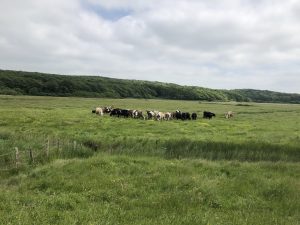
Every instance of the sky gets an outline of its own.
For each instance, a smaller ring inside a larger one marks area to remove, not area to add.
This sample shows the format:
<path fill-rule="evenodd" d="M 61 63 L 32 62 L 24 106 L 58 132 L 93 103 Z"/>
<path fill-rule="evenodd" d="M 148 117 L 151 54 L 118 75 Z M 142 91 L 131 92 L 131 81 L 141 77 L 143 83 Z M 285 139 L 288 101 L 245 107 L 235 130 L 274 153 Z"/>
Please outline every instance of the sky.
<path fill-rule="evenodd" d="M 0 69 L 5 69 L 76 75 L 95 75 L 118 78 L 156 81 L 222 89 L 250 88 L 285 92 L 300 93 L 300 0 L 154 0 L 150 1 L 144 0 L 24 0 L 0 0 Z"/>

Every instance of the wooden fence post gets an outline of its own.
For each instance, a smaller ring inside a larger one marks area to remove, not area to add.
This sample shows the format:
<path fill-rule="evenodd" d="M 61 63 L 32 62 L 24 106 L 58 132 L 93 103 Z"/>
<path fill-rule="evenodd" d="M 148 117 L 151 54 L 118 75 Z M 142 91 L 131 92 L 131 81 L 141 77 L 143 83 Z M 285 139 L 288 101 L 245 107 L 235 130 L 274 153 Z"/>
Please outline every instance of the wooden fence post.
<path fill-rule="evenodd" d="M 75 152 L 77 143 L 75 140 L 73 143 L 73 149 Z"/>
<path fill-rule="evenodd" d="M 18 168 L 20 163 L 20 159 L 18 147 L 15 147 L 15 152 L 16 150 L 15 154 L 16 166 L 16 168 Z"/>
<path fill-rule="evenodd" d="M 60 150 L 60 140 L 58 138 L 57 142 L 57 146 L 59 152 Z"/>
<path fill-rule="evenodd" d="M 47 159 L 49 156 L 50 142 L 49 137 L 48 136 L 47 140 L 46 153 Z"/>
<path fill-rule="evenodd" d="M 30 147 L 29 152 L 30 162 L 33 163 L 34 163 L 34 158 L 32 149 Z"/>

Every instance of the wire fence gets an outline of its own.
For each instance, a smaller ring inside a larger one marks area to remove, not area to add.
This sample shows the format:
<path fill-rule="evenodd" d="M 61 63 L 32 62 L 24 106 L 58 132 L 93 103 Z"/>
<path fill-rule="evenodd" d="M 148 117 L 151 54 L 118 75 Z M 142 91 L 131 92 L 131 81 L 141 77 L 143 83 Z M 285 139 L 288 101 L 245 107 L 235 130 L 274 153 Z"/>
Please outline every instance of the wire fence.
<path fill-rule="evenodd" d="M 77 143 L 77 141 L 73 141 L 62 139 L 48 138 L 46 140 L 42 140 L 38 147 L 25 147 L 17 146 L 11 147 L 13 150 L 0 154 L 0 172 L 7 172 L 20 169 L 20 168 L 25 167 L 29 165 L 34 165 L 46 162 L 50 160 L 50 159 L 74 157 L 80 154 L 85 154 L 90 152 L 86 150 L 90 150 L 80 143 Z"/>

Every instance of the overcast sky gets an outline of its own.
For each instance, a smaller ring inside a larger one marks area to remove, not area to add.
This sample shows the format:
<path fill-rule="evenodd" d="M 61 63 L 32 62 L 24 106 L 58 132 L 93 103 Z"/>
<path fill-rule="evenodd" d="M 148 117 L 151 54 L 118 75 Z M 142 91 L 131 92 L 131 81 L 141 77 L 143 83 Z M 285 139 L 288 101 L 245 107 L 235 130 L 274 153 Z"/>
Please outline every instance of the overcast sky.
<path fill-rule="evenodd" d="M 294 0 L 155 0 L 149 1 L 141 0 L 0 0 L 0 69 L 8 69 L 65 74 L 97 75 L 128 79 L 150 80 L 223 89 L 249 88 L 300 93 L 300 0 Z"/>

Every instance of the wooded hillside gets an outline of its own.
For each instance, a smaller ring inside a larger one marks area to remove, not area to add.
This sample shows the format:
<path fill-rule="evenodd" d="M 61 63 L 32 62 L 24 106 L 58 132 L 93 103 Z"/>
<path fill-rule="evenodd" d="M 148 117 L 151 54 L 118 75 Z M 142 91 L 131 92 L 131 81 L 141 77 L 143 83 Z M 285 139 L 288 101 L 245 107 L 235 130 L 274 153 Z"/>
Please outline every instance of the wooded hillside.
<path fill-rule="evenodd" d="M 300 103 L 300 94 L 290 94 L 277 92 L 257 90 L 248 89 L 228 90 L 220 90 L 191 86 L 184 86 L 168 83 L 144 81 L 119 79 L 96 76 L 73 76 L 49 74 L 32 72 L 15 71 L 7 70 L 0 70 L 0 94 L 17 95 L 61 96 L 94 97 L 125 98 L 151 98 L 174 99 L 189 100 L 212 101 L 241 101 L 270 102 L 293 103 Z"/>

